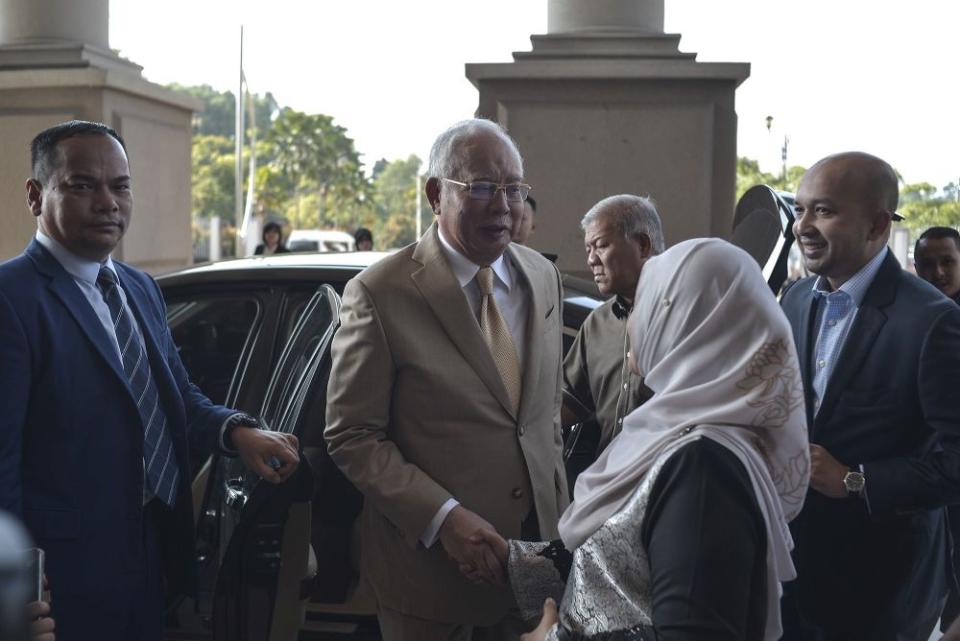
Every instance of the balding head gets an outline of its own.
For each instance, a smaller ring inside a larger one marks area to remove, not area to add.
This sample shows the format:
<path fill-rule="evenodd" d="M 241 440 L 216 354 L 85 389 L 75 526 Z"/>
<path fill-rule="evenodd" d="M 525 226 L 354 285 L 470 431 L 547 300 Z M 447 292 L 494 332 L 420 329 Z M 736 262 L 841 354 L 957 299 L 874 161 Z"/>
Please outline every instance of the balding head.
<path fill-rule="evenodd" d="M 847 189 L 859 194 L 859 196 L 867 206 L 886 211 L 892 215 L 897 210 L 899 196 L 898 176 L 890 164 L 878 157 L 862 152 L 843 152 L 823 158 L 812 166 L 807 173 L 818 171 L 829 167 L 830 172 L 843 181 Z"/>

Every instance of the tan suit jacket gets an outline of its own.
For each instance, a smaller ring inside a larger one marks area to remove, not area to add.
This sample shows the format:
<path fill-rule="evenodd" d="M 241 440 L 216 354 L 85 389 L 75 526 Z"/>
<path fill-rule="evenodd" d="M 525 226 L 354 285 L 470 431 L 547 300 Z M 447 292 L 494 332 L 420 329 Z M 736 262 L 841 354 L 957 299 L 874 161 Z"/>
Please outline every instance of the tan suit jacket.
<path fill-rule="evenodd" d="M 438 541 L 428 550 L 418 540 L 438 510 L 451 497 L 489 521 L 506 538 L 519 538 L 522 520 L 535 508 L 542 539 L 557 538 L 558 517 L 567 504 L 567 491 L 561 456 L 560 401 L 562 290 L 556 267 L 533 250 L 513 244 L 506 250 L 529 297 L 522 395 L 518 415 L 514 416 L 509 398 L 470 306 L 444 255 L 435 224 L 419 241 L 360 273 L 345 286 L 340 326 L 333 343 L 333 364 L 328 391 L 326 439 L 332 459 L 366 497 L 362 520 L 362 568 L 382 607 L 430 620 L 489 625 L 502 619 L 510 602 L 508 591 L 467 583 Z"/>

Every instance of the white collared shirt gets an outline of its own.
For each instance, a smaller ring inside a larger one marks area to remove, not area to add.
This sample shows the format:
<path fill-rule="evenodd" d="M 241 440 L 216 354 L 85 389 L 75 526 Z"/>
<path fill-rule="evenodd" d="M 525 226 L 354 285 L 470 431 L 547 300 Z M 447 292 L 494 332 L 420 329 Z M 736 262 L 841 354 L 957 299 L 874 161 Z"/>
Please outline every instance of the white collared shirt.
<path fill-rule="evenodd" d="M 495 275 L 493 295 L 500 313 L 509 329 L 516 348 L 521 370 L 525 362 L 526 350 L 526 333 L 528 318 L 528 299 L 519 281 L 516 268 L 507 254 L 502 254 L 490 266 Z M 449 261 L 453 272 L 465 294 L 475 317 L 479 317 L 481 298 L 479 287 L 475 280 L 476 275 L 481 267 L 455 249 L 447 240 L 438 226 L 438 234 L 443 250 Z"/>

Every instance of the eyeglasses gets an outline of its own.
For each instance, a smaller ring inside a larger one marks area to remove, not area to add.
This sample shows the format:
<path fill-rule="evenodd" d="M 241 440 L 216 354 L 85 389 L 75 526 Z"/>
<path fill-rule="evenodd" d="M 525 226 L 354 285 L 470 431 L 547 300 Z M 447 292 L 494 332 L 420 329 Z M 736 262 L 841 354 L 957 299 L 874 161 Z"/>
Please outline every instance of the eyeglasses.
<path fill-rule="evenodd" d="M 461 187 L 467 192 L 469 198 L 475 200 L 488 201 L 494 199 L 498 191 L 503 191 L 508 202 L 521 202 L 525 201 L 531 189 L 530 185 L 523 183 L 516 183 L 500 184 L 486 181 L 462 182 L 447 178 L 443 178 L 442 180 Z"/>

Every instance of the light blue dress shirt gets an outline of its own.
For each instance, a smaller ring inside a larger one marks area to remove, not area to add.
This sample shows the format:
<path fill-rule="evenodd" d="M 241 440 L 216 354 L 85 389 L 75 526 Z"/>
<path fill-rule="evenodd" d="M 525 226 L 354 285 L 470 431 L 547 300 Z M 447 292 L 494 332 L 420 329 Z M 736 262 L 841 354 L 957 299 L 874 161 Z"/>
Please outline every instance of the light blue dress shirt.
<path fill-rule="evenodd" d="M 814 295 L 818 302 L 815 320 L 817 335 L 812 365 L 812 384 L 814 395 L 814 414 L 818 412 L 830 378 L 843 349 L 860 306 L 867 291 L 873 282 L 889 250 L 885 246 L 853 276 L 839 287 L 836 291 L 832 291 L 826 278 L 820 275 L 813 284 Z"/>

